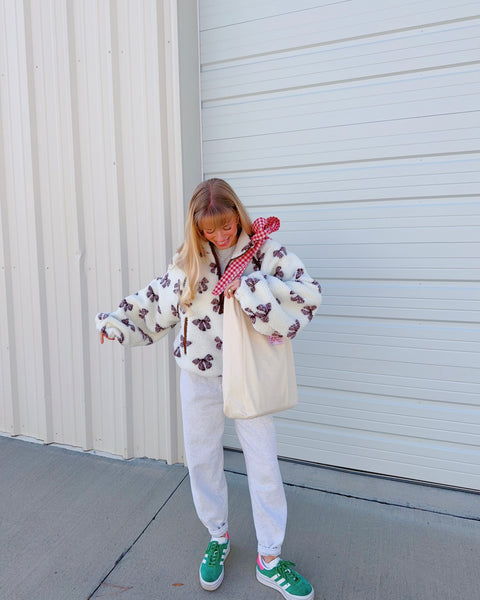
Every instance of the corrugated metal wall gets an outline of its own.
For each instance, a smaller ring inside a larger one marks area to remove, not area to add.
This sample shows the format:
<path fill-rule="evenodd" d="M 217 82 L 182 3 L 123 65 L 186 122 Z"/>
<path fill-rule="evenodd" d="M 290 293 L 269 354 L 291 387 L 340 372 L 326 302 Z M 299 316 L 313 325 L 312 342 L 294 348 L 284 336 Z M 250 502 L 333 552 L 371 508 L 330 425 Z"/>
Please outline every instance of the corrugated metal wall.
<path fill-rule="evenodd" d="M 278 416 L 279 450 L 282 455 L 351 468 L 480 489 L 480 339 L 479 306 L 480 226 L 479 177 L 480 138 L 479 3 L 448 0 L 406 0 L 332 2 L 328 0 L 268 1 L 200 0 L 200 21 L 204 175 L 221 175 L 231 183 L 254 215 L 278 214 L 283 223 L 277 237 L 304 259 L 310 273 L 323 284 L 324 299 L 316 318 L 294 343 L 301 399 L 298 408 Z M 228 446 L 237 444 L 231 427 L 226 438 Z"/>
<path fill-rule="evenodd" d="M 112 310 L 127 292 L 134 292 L 163 271 L 183 236 L 183 204 L 176 1 L 97 0 L 0 0 L 0 195 L 1 241 L 0 302 L 3 323 L 0 329 L 0 431 L 129 457 L 145 455 L 170 461 L 182 460 L 174 366 L 169 342 L 140 351 L 127 351 L 115 344 L 100 347 L 92 319 L 98 310 Z"/>

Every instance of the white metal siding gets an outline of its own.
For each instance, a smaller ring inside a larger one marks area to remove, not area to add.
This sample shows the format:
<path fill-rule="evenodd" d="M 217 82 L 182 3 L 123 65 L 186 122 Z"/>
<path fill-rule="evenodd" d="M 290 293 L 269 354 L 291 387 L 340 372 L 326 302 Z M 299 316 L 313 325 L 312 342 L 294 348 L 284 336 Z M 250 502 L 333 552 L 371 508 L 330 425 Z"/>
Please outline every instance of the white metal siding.
<path fill-rule="evenodd" d="M 0 431 L 125 456 L 147 456 L 171 461 L 183 460 L 171 340 L 142 351 L 125 351 L 117 345 L 99 346 L 92 319 L 99 310 L 111 310 L 125 294 L 135 291 L 163 271 L 183 236 L 183 208 L 176 2 L 70 0 L 0 0 L 0 195 L 1 257 L 0 294 L 3 322 L 0 332 Z"/>
<path fill-rule="evenodd" d="M 283 223 L 277 237 L 303 258 L 311 274 L 323 283 L 324 301 L 317 317 L 295 342 L 300 405 L 277 419 L 281 455 L 356 469 L 480 489 L 480 342 L 479 308 L 480 210 L 479 191 L 480 71 L 480 20 L 478 3 L 437 0 L 372 2 L 272 1 L 268 2 L 200 0 L 201 76 L 204 176 L 223 176 L 233 185 L 254 216 L 277 214 Z M 227 428 L 226 445 L 238 445 L 231 427 Z"/>

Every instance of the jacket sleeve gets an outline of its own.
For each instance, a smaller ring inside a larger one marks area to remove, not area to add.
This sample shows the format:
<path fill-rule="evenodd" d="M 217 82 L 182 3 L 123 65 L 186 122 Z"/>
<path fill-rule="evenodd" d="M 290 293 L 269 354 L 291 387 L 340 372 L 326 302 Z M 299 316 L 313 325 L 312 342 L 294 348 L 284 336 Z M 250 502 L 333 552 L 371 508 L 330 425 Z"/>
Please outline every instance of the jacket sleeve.
<path fill-rule="evenodd" d="M 267 241 L 262 247 L 252 261 L 258 270 L 250 274 L 241 276 L 241 284 L 235 295 L 245 313 L 249 316 L 254 328 L 261 334 L 277 337 L 285 337 L 293 339 L 301 328 L 311 321 L 321 302 L 321 289 L 320 284 L 309 276 L 303 264 L 297 256 L 275 242 Z"/>
<path fill-rule="evenodd" d="M 168 331 L 180 321 L 179 299 L 182 293 L 185 278 L 182 271 L 172 266 L 164 276 L 153 280 L 147 287 L 132 295 L 125 297 L 121 302 L 117 310 L 111 313 L 98 313 L 95 320 L 97 330 L 104 333 L 111 338 L 115 338 L 122 344 L 126 346 L 143 346 L 152 344 L 165 336 Z"/>

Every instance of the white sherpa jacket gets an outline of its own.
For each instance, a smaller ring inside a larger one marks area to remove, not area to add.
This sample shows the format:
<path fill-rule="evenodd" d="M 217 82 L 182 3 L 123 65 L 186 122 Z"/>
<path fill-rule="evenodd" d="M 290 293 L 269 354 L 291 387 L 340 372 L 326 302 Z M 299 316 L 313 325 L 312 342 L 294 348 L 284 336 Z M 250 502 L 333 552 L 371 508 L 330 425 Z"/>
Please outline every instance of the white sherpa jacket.
<path fill-rule="evenodd" d="M 96 328 L 126 346 L 148 345 L 160 340 L 177 322 L 181 324 L 174 343 L 174 354 L 180 368 L 206 376 L 218 376 L 222 374 L 223 314 L 223 296 L 213 296 L 212 291 L 220 277 L 220 266 L 213 247 L 208 243 L 204 243 L 201 274 L 197 292 L 190 307 L 185 312 L 179 305 L 179 299 L 186 284 L 186 274 L 174 264 L 170 266 L 166 274 L 154 280 L 144 289 L 122 300 L 117 310 L 112 313 L 99 313 L 96 317 Z M 234 294 L 257 331 L 264 335 L 285 337 L 293 339 L 299 330 L 311 320 L 321 301 L 321 286 L 309 276 L 299 258 L 275 241 L 268 239 L 253 257 L 241 278 L 241 285 Z M 253 243 L 246 233 L 241 232 L 231 259 L 241 256 Z"/>

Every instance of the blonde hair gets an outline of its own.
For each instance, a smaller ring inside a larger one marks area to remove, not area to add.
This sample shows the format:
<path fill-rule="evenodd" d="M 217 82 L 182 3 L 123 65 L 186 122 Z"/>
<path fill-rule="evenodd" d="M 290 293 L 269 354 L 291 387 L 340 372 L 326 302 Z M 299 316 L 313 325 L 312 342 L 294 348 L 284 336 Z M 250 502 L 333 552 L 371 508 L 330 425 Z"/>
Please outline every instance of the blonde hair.
<path fill-rule="evenodd" d="M 201 222 L 208 219 L 214 227 L 221 226 L 232 213 L 237 216 L 239 231 L 244 230 L 248 235 L 252 235 L 252 228 L 251 221 L 246 210 L 234 191 L 228 183 L 221 179 L 213 178 L 200 183 L 194 191 L 190 201 L 185 224 L 185 241 L 179 249 L 174 263 L 185 272 L 188 283 L 180 299 L 180 304 L 184 309 L 190 305 L 196 294 L 200 277 L 201 260 L 206 260 L 203 245 L 206 240 L 200 227 Z"/>

